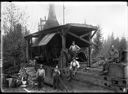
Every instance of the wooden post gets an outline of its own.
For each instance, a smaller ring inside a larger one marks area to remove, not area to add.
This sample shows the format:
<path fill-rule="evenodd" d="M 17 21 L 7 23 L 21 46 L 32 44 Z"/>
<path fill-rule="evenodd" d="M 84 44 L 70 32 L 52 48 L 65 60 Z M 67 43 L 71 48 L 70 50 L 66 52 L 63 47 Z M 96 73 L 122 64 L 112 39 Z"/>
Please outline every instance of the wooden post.
<path fill-rule="evenodd" d="M 91 67 L 91 45 L 90 43 L 89 45 L 89 62 L 88 67 Z M 91 34 L 89 37 L 89 42 L 91 43 Z"/>
<path fill-rule="evenodd" d="M 31 42 L 30 44 L 31 39 L 29 38 L 28 38 L 27 42 L 28 46 L 27 44 L 28 50 L 28 61 L 31 57 Z"/>
<path fill-rule="evenodd" d="M 62 36 L 61 34 L 62 38 L 62 49 L 63 51 L 66 47 L 66 41 L 65 37 L 64 30 L 62 30 Z"/>
<path fill-rule="evenodd" d="M 29 47 L 30 51 L 29 49 L 29 56 L 30 54 L 29 59 L 32 59 L 32 47 L 31 49 L 32 43 L 32 38 L 30 38 L 29 44 L 30 42 Z"/>
<path fill-rule="evenodd" d="M 89 62 L 88 67 L 91 67 L 91 60 L 90 62 L 91 56 L 91 49 L 89 44 Z"/>
<path fill-rule="evenodd" d="M 96 34 L 97 30 L 95 30 L 93 34 L 92 34 L 90 38 L 92 39 L 95 34 Z"/>
<path fill-rule="evenodd" d="M 28 44 L 28 40 L 25 40 L 27 45 L 26 48 L 26 58 L 28 62 L 29 58 L 29 53 L 28 55 L 29 51 L 28 53 L 29 49 L 28 45 L 29 46 Z"/>
<path fill-rule="evenodd" d="M 63 58 L 64 54 L 63 53 L 66 47 L 66 41 L 64 31 L 62 28 L 61 38 L 62 36 L 62 45 L 61 56 L 61 60 L 62 58 L 61 63 L 61 67 L 62 69 L 65 62 L 62 61 L 64 61 Z"/>

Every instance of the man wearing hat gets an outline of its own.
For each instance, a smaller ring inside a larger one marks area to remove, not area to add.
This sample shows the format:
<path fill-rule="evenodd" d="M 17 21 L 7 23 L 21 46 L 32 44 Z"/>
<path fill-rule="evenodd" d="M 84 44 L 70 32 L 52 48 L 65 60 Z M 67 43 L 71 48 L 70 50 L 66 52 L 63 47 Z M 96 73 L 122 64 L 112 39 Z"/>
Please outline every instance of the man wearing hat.
<path fill-rule="evenodd" d="M 70 64 L 70 68 L 71 74 L 72 76 L 72 72 L 74 76 L 75 75 L 77 70 L 80 66 L 79 62 L 75 59 L 78 59 L 74 57 Z"/>
<path fill-rule="evenodd" d="M 39 69 L 38 69 L 36 74 L 38 82 L 38 88 L 40 89 L 42 87 L 42 83 L 44 83 L 45 71 L 43 68 L 43 65 L 41 64 Z"/>
<path fill-rule="evenodd" d="M 72 56 L 72 57 L 76 57 L 76 53 L 80 50 L 80 47 L 74 43 L 76 42 L 74 41 L 73 41 L 71 46 L 70 46 L 69 50 Z"/>
<path fill-rule="evenodd" d="M 114 46 L 113 44 L 109 53 L 109 57 L 110 55 L 109 60 L 111 62 L 116 62 L 117 64 L 119 57 L 119 52 L 118 51 Z"/>
<path fill-rule="evenodd" d="M 53 84 L 54 89 L 59 89 L 59 81 L 60 71 L 57 65 L 54 69 L 53 76 L 54 79 Z"/>
<path fill-rule="evenodd" d="M 115 49 L 114 45 L 112 45 L 110 50 L 108 54 L 109 54 L 109 58 L 105 60 L 107 62 L 103 65 L 103 69 L 101 73 L 104 74 L 108 73 L 109 64 L 111 63 L 115 63 L 119 62 L 119 53 L 117 49 Z"/>

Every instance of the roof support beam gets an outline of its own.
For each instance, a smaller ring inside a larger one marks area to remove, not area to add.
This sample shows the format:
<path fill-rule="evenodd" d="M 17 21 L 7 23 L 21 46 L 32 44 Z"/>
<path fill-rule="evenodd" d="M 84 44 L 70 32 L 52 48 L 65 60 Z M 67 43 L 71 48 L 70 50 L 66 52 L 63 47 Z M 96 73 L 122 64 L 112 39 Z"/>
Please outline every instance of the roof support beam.
<path fill-rule="evenodd" d="M 88 41 L 82 38 L 77 35 L 70 32 L 67 33 L 85 42 L 91 45 L 92 44 Z"/>
<path fill-rule="evenodd" d="M 97 30 L 96 29 L 90 38 L 92 39 L 92 37 L 96 34 Z"/>
<path fill-rule="evenodd" d="M 85 34 L 84 34 L 79 37 L 81 38 L 87 36 L 92 32 L 90 32 Z"/>

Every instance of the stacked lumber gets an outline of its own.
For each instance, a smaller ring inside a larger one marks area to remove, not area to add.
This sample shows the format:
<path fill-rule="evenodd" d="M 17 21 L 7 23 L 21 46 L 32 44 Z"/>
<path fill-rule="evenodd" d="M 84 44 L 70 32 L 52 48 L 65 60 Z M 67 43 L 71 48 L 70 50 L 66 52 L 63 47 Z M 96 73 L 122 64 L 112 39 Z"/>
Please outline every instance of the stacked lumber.
<path fill-rule="evenodd" d="M 29 85 L 33 85 L 35 80 L 36 80 L 36 71 L 34 67 L 28 67 L 27 66 L 26 71 L 28 75 L 28 81 Z"/>

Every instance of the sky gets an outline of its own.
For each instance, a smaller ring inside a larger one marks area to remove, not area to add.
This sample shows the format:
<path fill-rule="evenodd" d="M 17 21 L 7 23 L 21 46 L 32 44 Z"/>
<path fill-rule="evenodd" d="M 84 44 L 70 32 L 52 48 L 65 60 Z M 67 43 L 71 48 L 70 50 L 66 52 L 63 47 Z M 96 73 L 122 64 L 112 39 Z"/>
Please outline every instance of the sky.
<path fill-rule="evenodd" d="M 126 37 L 127 40 L 128 38 L 128 27 L 127 29 L 128 23 L 127 24 L 128 18 L 128 10 L 127 3 L 125 2 L 15 2 L 14 4 L 22 10 L 25 11 L 26 15 L 30 17 L 27 20 L 27 27 L 30 31 L 32 33 L 37 32 L 38 24 L 38 23 L 41 17 L 43 20 L 46 15 L 46 19 L 48 15 L 49 5 L 51 3 L 53 3 L 55 6 L 55 11 L 57 19 L 59 23 L 59 24 L 63 24 L 63 4 L 64 4 L 65 8 L 65 14 L 64 19 L 65 17 L 65 22 L 64 24 L 69 23 L 82 23 L 86 22 L 86 24 L 94 25 L 95 26 L 99 25 L 101 27 L 103 38 L 105 39 L 110 35 L 113 33 L 115 37 Z"/>

